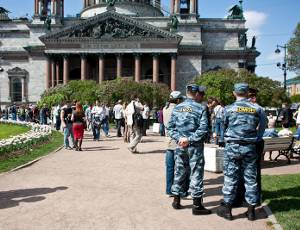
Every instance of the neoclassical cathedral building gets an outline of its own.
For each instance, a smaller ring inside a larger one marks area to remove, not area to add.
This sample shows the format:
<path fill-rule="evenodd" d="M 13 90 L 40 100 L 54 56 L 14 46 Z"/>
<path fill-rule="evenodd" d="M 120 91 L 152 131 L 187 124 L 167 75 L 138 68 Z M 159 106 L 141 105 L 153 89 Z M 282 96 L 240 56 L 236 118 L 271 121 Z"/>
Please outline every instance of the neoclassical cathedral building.
<path fill-rule="evenodd" d="M 245 68 L 254 73 L 256 65 L 256 57 L 260 54 L 255 48 L 255 41 L 252 41 L 252 46 L 248 48 L 245 24 L 242 8 L 242 1 L 232 9 L 228 18 L 202 18 L 198 12 L 200 0 L 170 0 L 170 8 L 167 14 L 162 8 L 159 0 L 83 0 L 83 10 L 75 17 L 64 17 L 64 0 L 33 0 L 34 14 L 31 20 L 26 18 L 10 19 L 8 13 L 14 9 L 5 9 L 5 5 L 0 7 L 0 102 L 1 106 L 13 103 L 36 103 L 44 91 L 59 84 L 65 84 L 71 80 L 94 80 L 98 83 L 120 77 L 132 77 L 137 83 L 146 79 L 167 84 L 173 90 L 184 90 L 185 85 L 195 77 L 200 75 L 204 72 L 221 68 L 229 68 L 234 69 Z"/>

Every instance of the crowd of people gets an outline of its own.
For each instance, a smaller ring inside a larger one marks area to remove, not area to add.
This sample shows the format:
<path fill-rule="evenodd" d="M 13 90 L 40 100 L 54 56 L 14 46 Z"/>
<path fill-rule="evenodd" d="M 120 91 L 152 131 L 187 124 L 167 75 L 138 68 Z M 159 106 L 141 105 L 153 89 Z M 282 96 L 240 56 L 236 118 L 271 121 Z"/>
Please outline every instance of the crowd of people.
<path fill-rule="evenodd" d="M 222 101 L 212 97 L 204 102 L 206 88 L 192 84 L 186 87 L 186 97 L 180 91 L 173 91 L 170 95 L 169 99 L 165 106 L 152 113 L 148 103 L 142 103 L 135 94 L 128 102 L 118 101 L 112 106 L 96 101 L 92 104 L 76 102 L 66 102 L 51 109 L 44 105 L 40 110 L 35 106 L 15 106 L 8 107 L 1 113 L 4 119 L 22 120 L 47 124 L 51 122 L 57 130 L 64 131 L 64 147 L 69 150 L 82 151 L 82 144 L 84 136 L 84 131 L 92 131 L 94 141 L 99 141 L 101 128 L 105 137 L 110 137 L 109 133 L 111 120 L 115 122 L 118 137 L 123 137 L 124 142 L 128 144 L 127 148 L 132 153 L 138 153 L 137 148 L 143 136 L 146 136 L 150 125 L 150 118 L 159 125 L 159 134 L 166 137 L 166 194 L 173 197 L 172 207 L 177 210 L 182 208 L 181 203 L 182 197 L 190 196 L 193 200 L 192 214 L 197 215 L 208 215 L 212 211 L 205 208 L 203 204 L 204 185 L 203 181 L 204 171 L 204 143 L 213 143 L 224 148 L 224 182 L 223 191 L 224 199 L 217 211 L 218 215 L 228 220 L 232 220 L 232 207 L 237 204 L 241 205 L 244 198 L 248 205 L 247 216 L 249 220 L 255 220 L 255 206 L 261 203 L 260 159 L 263 148 L 263 137 L 273 137 L 294 135 L 289 129 L 293 116 L 287 105 L 283 103 L 283 108 L 280 116 L 283 129 L 278 133 L 275 128 L 276 118 L 270 114 L 266 115 L 262 107 L 257 104 L 256 97 L 258 92 L 244 83 L 235 84 L 233 92 L 236 100 L 232 105 L 225 106 Z M 300 111 L 293 115 L 300 125 Z M 296 133 L 300 134 L 300 127 Z M 243 194 L 241 199 L 239 194 Z"/>

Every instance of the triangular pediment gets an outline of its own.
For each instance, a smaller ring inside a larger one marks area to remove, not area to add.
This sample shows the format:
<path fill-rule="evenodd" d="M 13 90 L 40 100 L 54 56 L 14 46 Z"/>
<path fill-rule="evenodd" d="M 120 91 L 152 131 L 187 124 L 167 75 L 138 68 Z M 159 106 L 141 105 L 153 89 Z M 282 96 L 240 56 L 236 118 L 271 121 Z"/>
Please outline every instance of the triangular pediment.
<path fill-rule="evenodd" d="M 40 39 L 44 42 L 57 40 L 58 41 L 71 41 L 78 40 L 87 41 L 85 40 L 92 41 L 99 40 L 103 41 L 120 40 L 139 40 L 137 41 L 145 40 L 174 40 L 179 42 L 183 38 L 180 36 L 160 29 L 156 27 L 151 25 L 123 15 L 117 13 L 113 11 L 108 11 L 88 19 L 76 25 L 71 26 L 64 29 L 58 32 L 51 33 L 43 36 Z"/>

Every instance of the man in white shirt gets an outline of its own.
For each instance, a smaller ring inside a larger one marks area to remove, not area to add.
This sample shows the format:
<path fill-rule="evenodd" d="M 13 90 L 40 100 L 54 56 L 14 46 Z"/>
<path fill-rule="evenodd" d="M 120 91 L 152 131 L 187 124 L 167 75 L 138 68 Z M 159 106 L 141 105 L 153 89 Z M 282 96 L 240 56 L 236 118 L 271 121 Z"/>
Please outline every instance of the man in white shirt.
<path fill-rule="evenodd" d="M 123 116 L 122 113 L 123 115 L 123 109 L 122 102 L 120 99 L 115 106 L 114 105 L 114 109 L 113 107 L 114 118 L 116 122 L 117 130 L 117 135 L 118 137 L 122 137 L 121 128 Z"/>
<path fill-rule="evenodd" d="M 94 140 L 99 140 L 100 138 L 100 129 L 103 118 L 104 120 L 105 114 L 105 110 L 100 106 L 98 101 L 97 100 L 94 107 L 93 107 L 91 112 L 92 116 L 92 130 L 94 138 Z"/>
<path fill-rule="evenodd" d="M 132 139 L 128 147 L 128 150 L 133 153 L 137 153 L 136 147 L 141 140 L 142 138 L 142 128 L 143 124 L 141 112 L 144 110 L 143 106 L 139 101 L 139 100 L 137 96 L 133 96 L 131 101 L 129 105 L 128 106 L 128 118 L 127 123 L 128 125 L 132 125 L 132 129 L 134 137 L 135 138 L 130 138 Z"/>
<path fill-rule="evenodd" d="M 218 105 L 213 109 L 214 113 L 215 120 L 214 125 L 215 123 L 215 130 L 213 135 L 216 141 L 215 143 L 217 144 L 225 142 L 224 141 L 224 118 L 223 120 L 224 112 L 224 108 L 218 101 Z"/>
<path fill-rule="evenodd" d="M 145 136 L 146 136 L 146 131 L 149 127 L 149 121 L 150 109 L 147 103 L 144 104 L 144 109 L 142 113 L 143 121 L 143 126 L 142 135 Z"/>

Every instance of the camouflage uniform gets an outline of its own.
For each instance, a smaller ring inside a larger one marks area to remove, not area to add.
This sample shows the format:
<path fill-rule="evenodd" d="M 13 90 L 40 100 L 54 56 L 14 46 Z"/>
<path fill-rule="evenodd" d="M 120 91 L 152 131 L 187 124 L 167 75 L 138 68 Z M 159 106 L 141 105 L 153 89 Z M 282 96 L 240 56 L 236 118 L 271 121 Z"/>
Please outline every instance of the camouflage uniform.
<path fill-rule="evenodd" d="M 261 107 L 255 104 L 251 103 L 246 99 L 240 99 L 231 105 L 225 108 L 225 129 L 226 127 L 225 137 L 226 145 L 224 153 L 224 185 L 223 190 L 224 198 L 224 202 L 231 205 L 236 195 L 236 192 L 238 181 L 241 176 L 244 178 L 246 191 L 245 198 L 248 204 L 253 205 L 257 204 L 258 199 L 257 180 L 256 182 L 257 172 L 257 166 L 256 162 L 257 158 L 256 149 L 256 143 L 263 135 L 265 127 L 265 114 Z"/>
<path fill-rule="evenodd" d="M 203 193 L 204 158 L 203 151 L 204 145 L 203 143 L 208 132 L 208 123 L 206 111 L 206 108 L 192 99 L 188 98 L 182 103 L 176 106 L 173 111 L 167 129 L 170 137 L 178 142 L 181 137 L 187 137 L 190 145 L 186 148 L 182 148 L 178 146 L 175 151 L 176 158 L 175 167 L 175 173 L 174 182 L 171 190 L 174 195 L 181 196 L 185 196 L 186 189 L 184 185 L 187 176 L 190 171 L 190 178 L 189 191 L 193 198 L 201 198 Z"/>

